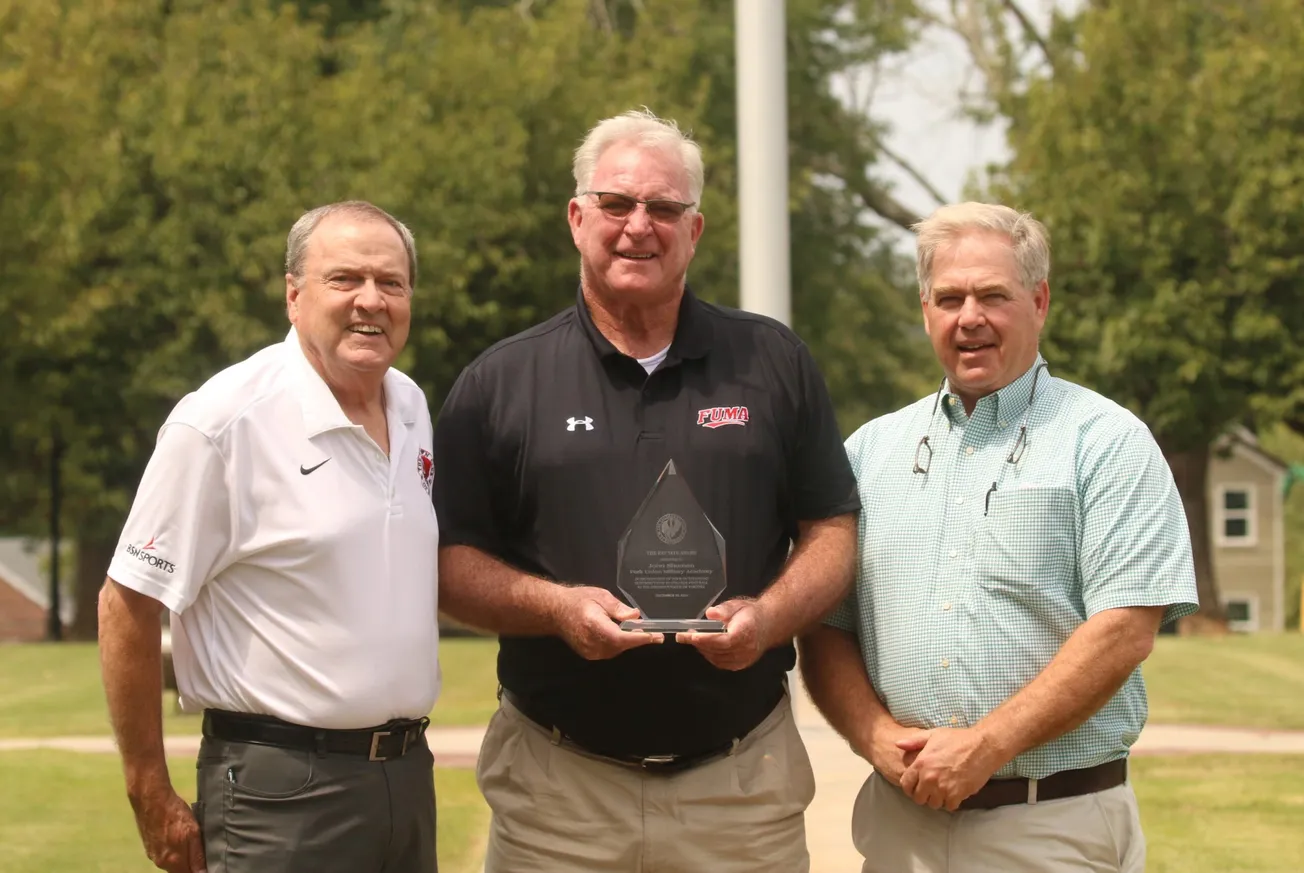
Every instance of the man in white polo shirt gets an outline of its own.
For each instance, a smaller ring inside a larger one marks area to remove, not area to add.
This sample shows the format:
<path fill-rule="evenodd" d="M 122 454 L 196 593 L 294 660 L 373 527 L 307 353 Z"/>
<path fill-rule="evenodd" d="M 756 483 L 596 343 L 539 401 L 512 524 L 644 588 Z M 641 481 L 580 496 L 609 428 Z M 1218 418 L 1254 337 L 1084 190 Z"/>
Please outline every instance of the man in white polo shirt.
<path fill-rule="evenodd" d="M 432 428 L 424 393 L 391 366 L 407 340 L 417 259 L 411 234 L 398 220 L 368 203 L 348 202 L 318 208 L 301 217 L 289 234 L 285 263 L 289 337 L 218 374 L 177 405 L 160 431 L 99 600 L 103 681 L 137 824 L 150 860 L 171 873 L 432 871 L 436 869 L 433 762 L 423 734 L 440 686 L 437 652 L 437 524 L 430 497 Z M 192 809 L 174 790 L 166 767 L 161 731 L 160 612 L 172 610 L 174 663 L 183 709 L 205 713 L 198 767 L 198 800 Z"/>

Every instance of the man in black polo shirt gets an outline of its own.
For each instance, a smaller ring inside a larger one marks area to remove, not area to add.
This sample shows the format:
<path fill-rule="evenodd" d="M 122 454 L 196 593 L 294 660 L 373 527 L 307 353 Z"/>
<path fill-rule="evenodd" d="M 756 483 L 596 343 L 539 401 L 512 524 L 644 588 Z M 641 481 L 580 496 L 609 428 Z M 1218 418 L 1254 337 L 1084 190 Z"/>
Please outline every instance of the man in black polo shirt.
<path fill-rule="evenodd" d="M 804 811 L 814 793 L 813 775 L 786 696 L 786 672 L 794 665 L 793 635 L 830 611 L 848 588 L 853 573 L 856 490 L 825 386 L 807 349 L 787 328 L 770 319 L 700 302 L 684 283 L 705 220 L 697 209 L 704 178 L 700 150 L 675 125 L 646 112 L 633 112 L 598 123 L 575 154 L 576 197 L 569 202 L 569 224 L 582 261 L 577 306 L 486 351 L 462 373 L 439 416 L 435 439 L 435 501 L 441 524 L 440 604 L 451 616 L 502 635 L 498 669 L 503 694 L 481 750 L 478 779 L 493 813 L 486 873 L 610 871 L 806 871 Z M 622 632 L 618 622 L 639 616 L 616 589 L 617 542 L 671 458 L 726 543 L 728 589 L 705 616 L 726 622 L 725 634 Z"/>

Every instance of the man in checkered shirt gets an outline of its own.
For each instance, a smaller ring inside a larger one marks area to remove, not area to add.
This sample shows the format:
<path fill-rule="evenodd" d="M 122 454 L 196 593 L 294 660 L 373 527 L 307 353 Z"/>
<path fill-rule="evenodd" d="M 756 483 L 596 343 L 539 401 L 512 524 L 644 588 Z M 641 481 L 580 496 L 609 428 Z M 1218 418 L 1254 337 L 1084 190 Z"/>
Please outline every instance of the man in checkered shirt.
<path fill-rule="evenodd" d="M 1037 347 L 1049 305 L 1049 244 L 1042 224 L 1005 206 L 969 203 L 943 207 L 917 226 L 920 295 L 925 327 L 946 376 L 936 393 L 861 427 L 846 443 L 862 502 L 857 580 L 851 595 L 822 626 L 802 639 L 802 670 L 812 697 L 829 721 L 874 768 L 854 805 L 853 836 L 867 873 L 976 873 L 980 871 L 1143 871 L 1146 849 L 1127 772 L 1128 751 L 1145 723 L 1147 704 L 1140 670 L 1161 625 L 1197 610 L 1188 526 L 1170 470 L 1147 427 L 1130 412 L 1094 392 L 1052 376 Z"/>

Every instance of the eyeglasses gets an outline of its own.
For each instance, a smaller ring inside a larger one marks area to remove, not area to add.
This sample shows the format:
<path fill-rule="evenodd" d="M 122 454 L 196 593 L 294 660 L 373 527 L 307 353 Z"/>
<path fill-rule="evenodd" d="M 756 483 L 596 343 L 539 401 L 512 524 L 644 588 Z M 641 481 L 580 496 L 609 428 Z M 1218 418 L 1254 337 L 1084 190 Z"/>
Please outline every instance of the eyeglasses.
<path fill-rule="evenodd" d="M 926 433 L 917 444 L 912 470 L 912 474 L 928 474 L 933 451 L 929 443 L 930 435 Z M 934 405 L 930 414 L 929 423 L 930 428 L 936 414 L 940 400 L 942 390 L 946 383 L 946 377 L 943 377 L 936 392 Z"/>
<path fill-rule="evenodd" d="M 1024 416 L 1015 441 L 1005 460 L 1007 464 L 1018 465 L 1027 447 L 1027 431 L 1028 419 L 1031 411 L 1040 372 L 1048 366 L 1044 361 L 1036 367 Z M 912 468 L 912 474 L 928 474 L 933 451 L 929 443 L 929 435 L 925 434 L 917 445 Z M 930 427 L 940 402 L 941 393 L 946 381 L 945 376 L 939 385 L 933 409 L 929 419 Z M 997 490 L 998 481 L 994 481 L 985 496 L 984 507 L 984 516 L 988 512 L 991 494 Z"/>
<path fill-rule="evenodd" d="M 632 214 L 639 204 L 644 204 L 649 219 L 664 224 L 672 224 L 678 222 L 688 210 L 694 207 L 696 203 L 688 203 L 667 199 L 657 199 L 643 200 L 624 194 L 613 192 L 586 191 L 581 194 L 597 197 L 597 207 L 609 217 L 615 219 L 623 219 Z"/>

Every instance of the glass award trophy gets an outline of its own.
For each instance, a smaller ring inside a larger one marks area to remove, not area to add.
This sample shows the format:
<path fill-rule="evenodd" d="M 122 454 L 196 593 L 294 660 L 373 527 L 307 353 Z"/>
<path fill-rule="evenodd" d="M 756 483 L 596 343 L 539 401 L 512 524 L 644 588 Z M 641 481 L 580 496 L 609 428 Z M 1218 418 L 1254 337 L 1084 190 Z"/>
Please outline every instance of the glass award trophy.
<path fill-rule="evenodd" d="M 618 543 L 617 588 L 640 613 L 639 619 L 620 622 L 621 630 L 652 632 L 724 632 L 724 622 L 701 617 L 726 589 L 725 541 L 698 504 L 684 478 L 678 474 L 673 459 L 668 462 Z"/>

